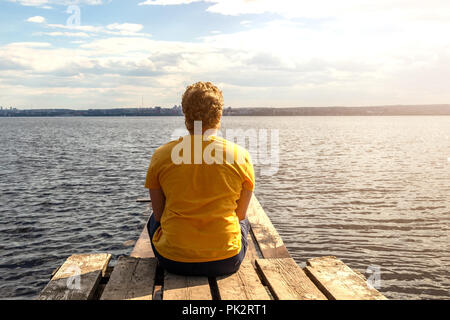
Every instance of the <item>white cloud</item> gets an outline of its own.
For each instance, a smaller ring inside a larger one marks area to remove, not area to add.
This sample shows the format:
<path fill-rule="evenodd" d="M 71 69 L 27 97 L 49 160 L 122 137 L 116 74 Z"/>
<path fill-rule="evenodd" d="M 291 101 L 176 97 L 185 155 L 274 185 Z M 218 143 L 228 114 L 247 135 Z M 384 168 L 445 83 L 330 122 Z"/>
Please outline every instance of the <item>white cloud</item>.
<path fill-rule="evenodd" d="M 40 35 L 40 36 L 44 35 L 54 37 L 80 37 L 85 38 L 89 37 L 89 34 L 84 32 L 39 32 L 34 34 L 35 35 Z"/>
<path fill-rule="evenodd" d="M 49 47 L 53 46 L 49 43 L 47 42 L 15 42 L 6 45 L 2 48 L 38 48 Z"/>
<path fill-rule="evenodd" d="M 217 35 L 206 38 L 201 43 L 160 41 L 139 37 L 117 37 L 81 42 L 76 50 L 52 47 L 49 43 L 16 43 L 0 47 L 0 60 L 4 62 L 0 84 L 5 88 L 18 85 L 12 92 L 21 92 L 20 100 L 28 97 L 34 104 L 41 100 L 37 97 L 39 93 L 55 99 L 54 105 L 76 100 L 78 107 L 89 107 L 94 102 L 106 101 L 110 106 L 135 105 L 136 96 L 152 96 L 153 104 L 170 105 L 177 102 L 181 93 L 187 84 L 200 80 L 209 80 L 219 84 L 226 94 L 227 105 L 240 106 L 309 106 L 411 103 L 439 103 L 450 97 L 445 88 L 446 80 L 450 75 L 450 46 L 435 51 L 423 46 L 404 48 L 400 45 L 396 50 L 371 52 L 378 43 L 368 48 L 369 41 L 360 44 L 365 48 L 352 54 L 345 54 L 343 49 L 333 47 L 339 40 L 329 46 L 315 42 L 315 38 L 304 30 L 296 31 L 291 24 L 275 22 L 261 29 L 226 35 Z M 284 32 L 293 45 L 290 49 L 286 43 L 278 50 L 272 50 L 264 44 L 263 39 L 273 43 L 278 32 Z M 292 40 L 298 35 L 304 37 L 303 50 Z M 41 108 L 48 106 L 54 100 L 42 100 Z M 20 88 L 30 88 L 22 92 Z M 428 81 L 422 82 L 424 76 Z"/>
<path fill-rule="evenodd" d="M 152 35 L 148 33 L 138 32 L 143 29 L 143 26 L 139 24 L 127 23 L 115 23 L 105 26 L 79 25 L 50 24 L 46 24 L 46 27 L 53 29 L 60 29 L 74 31 L 80 31 L 78 34 L 81 36 L 91 36 L 101 34 L 131 36 L 151 37 Z M 58 34 L 54 33 L 54 35 L 60 35 L 75 36 L 77 33 L 60 33 Z M 50 33 L 38 33 L 44 35 L 53 35 Z"/>
<path fill-rule="evenodd" d="M 384 16 L 393 15 L 393 16 L 411 19 L 425 19 L 446 18 L 450 17 L 450 3 L 446 0 L 430 0 L 425 3 L 421 0 L 345 0 L 341 1 L 331 0 L 318 0 L 314 1 L 306 0 L 279 0 L 275 1 L 271 0 L 149 0 L 139 3 L 139 5 L 172 5 L 189 4 L 195 2 L 202 2 L 211 3 L 207 10 L 213 12 L 228 15 L 274 13 L 285 17 L 294 18 L 334 18 L 339 17 L 344 18 L 352 16 L 376 16 L 381 14 Z"/>
<path fill-rule="evenodd" d="M 191 3 L 203 1 L 204 0 L 149 0 L 139 3 L 139 5 L 174 5 L 189 4 Z"/>
<path fill-rule="evenodd" d="M 100 5 L 104 3 L 106 1 L 98 0 L 79 0 L 75 1 L 71 0 L 9 0 L 7 1 L 18 3 L 24 6 L 40 7 L 43 8 L 48 9 L 52 8 L 52 5 L 61 5 L 65 6 L 77 4 L 96 5 Z M 111 2 L 111 0 L 107 0 L 107 2 Z"/>
<path fill-rule="evenodd" d="M 105 26 L 44 24 L 51 32 L 39 33 L 50 36 L 83 37 L 83 41 L 72 41 L 75 49 L 53 47 L 50 43 L 16 43 L 0 46 L 0 90 L 13 101 L 41 102 L 41 106 L 58 105 L 74 100 L 80 108 L 104 101 L 108 106 L 135 105 L 136 96 L 152 96 L 152 104 L 171 105 L 177 102 L 186 85 L 197 80 L 210 80 L 220 85 L 226 96 L 226 104 L 236 106 L 289 106 L 366 105 L 408 103 L 449 103 L 450 93 L 446 87 L 450 73 L 450 18 L 450 1 L 430 0 L 425 4 L 417 0 L 342 1 L 328 0 L 309 1 L 271 0 L 209 0 L 208 11 L 228 15 L 275 13 L 280 18 L 266 23 L 241 23 L 242 31 L 231 33 L 214 31 L 208 36 L 190 41 L 163 41 L 151 39 L 140 24 L 115 22 Z M 199 2 L 194 0 L 144 1 L 141 5 L 172 5 Z"/>
<path fill-rule="evenodd" d="M 114 23 L 107 26 L 107 29 L 130 33 L 136 33 L 142 30 L 143 29 L 143 25 L 139 24 L 125 23 L 121 24 L 117 23 Z"/>
<path fill-rule="evenodd" d="M 32 6 L 39 7 L 46 6 L 50 3 L 49 2 L 48 0 L 9 0 L 9 1 L 18 3 L 25 6 Z"/>
<path fill-rule="evenodd" d="M 28 22 L 39 23 L 43 23 L 47 20 L 44 17 L 40 16 L 34 16 L 27 19 Z"/>

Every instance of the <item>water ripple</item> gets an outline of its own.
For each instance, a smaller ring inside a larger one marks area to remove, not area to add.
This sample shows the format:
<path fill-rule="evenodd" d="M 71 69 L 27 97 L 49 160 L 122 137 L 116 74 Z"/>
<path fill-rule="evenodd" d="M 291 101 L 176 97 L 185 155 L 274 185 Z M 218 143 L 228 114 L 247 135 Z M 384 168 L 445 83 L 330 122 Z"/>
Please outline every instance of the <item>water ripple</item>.
<path fill-rule="evenodd" d="M 259 174 L 261 166 L 256 164 L 257 182 L 256 194 L 282 237 L 294 259 L 301 264 L 310 258 L 326 255 L 336 255 L 353 268 L 368 276 L 368 266 L 379 266 L 381 270 L 381 291 L 388 297 L 398 299 L 423 299 L 450 298 L 450 161 L 450 142 L 450 117 L 247 117 L 234 117 L 224 119 L 223 128 L 280 129 L 280 166 L 276 175 L 268 177 Z M 116 258 L 131 251 L 130 240 L 136 240 L 148 216 L 145 206 L 134 203 L 135 199 L 148 195 L 143 185 L 150 158 L 155 148 L 167 141 L 175 128 L 183 128 L 183 118 L 37 118 L 33 119 L 0 119 L 0 196 L 0 298 L 33 298 L 46 285 L 52 271 L 70 255 L 75 253 L 110 252 Z"/>

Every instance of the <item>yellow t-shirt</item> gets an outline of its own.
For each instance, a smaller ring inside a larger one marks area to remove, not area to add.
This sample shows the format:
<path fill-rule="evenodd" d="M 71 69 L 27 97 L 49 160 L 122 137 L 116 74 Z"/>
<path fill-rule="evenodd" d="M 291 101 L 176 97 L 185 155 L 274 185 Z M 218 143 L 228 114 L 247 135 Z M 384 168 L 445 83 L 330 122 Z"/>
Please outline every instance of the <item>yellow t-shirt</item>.
<path fill-rule="evenodd" d="M 236 214 L 237 202 L 243 188 L 253 191 L 254 187 L 254 171 L 250 156 L 247 150 L 222 138 L 215 136 L 192 135 L 183 137 L 178 140 L 170 142 L 158 148 L 153 154 L 146 178 L 145 187 L 151 189 L 157 189 L 161 188 L 166 198 L 165 206 L 161 220 L 161 225 L 153 236 L 153 243 L 159 254 L 168 259 L 181 262 L 205 262 L 226 259 L 238 254 L 241 249 L 241 237 L 239 219 Z"/>

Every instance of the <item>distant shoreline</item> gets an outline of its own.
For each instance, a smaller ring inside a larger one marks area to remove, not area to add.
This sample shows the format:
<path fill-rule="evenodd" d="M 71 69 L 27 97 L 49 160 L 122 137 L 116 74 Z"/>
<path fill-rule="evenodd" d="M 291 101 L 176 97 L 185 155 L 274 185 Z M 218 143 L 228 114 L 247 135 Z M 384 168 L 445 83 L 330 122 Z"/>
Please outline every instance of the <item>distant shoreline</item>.
<path fill-rule="evenodd" d="M 374 115 L 362 114 L 353 114 L 349 115 L 223 115 L 223 117 L 250 117 L 254 116 L 259 117 L 398 117 L 402 116 L 407 117 L 417 117 L 424 116 L 422 117 L 445 116 L 450 116 L 450 114 L 391 114 Z M 62 115 L 56 116 L 51 115 L 47 116 L 43 115 L 35 116 L 21 115 L 19 116 L 0 116 L 0 119 L 5 118 L 45 118 L 147 118 L 170 117 L 177 117 L 184 118 L 184 115 L 125 115 L 121 116 L 113 115 L 89 116 L 66 116 Z"/>
<path fill-rule="evenodd" d="M 234 108 L 228 107 L 224 109 L 224 116 L 427 116 L 450 115 L 450 105 L 401 105 L 399 106 L 348 107 L 304 107 L 282 108 Z M 163 108 L 159 107 L 147 108 L 126 108 L 104 109 L 75 110 L 69 109 L 35 109 L 23 110 L 14 108 L 4 109 L 0 109 L 0 117 L 150 117 L 173 116 L 183 116 L 181 106 L 175 106 L 172 108 Z"/>

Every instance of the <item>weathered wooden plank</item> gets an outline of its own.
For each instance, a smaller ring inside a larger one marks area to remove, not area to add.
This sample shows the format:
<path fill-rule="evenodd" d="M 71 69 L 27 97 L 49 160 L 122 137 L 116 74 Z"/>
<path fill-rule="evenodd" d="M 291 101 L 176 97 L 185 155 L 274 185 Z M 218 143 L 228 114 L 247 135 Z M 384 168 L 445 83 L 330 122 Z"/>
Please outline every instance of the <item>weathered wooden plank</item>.
<path fill-rule="evenodd" d="M 249 205 L 247 213 L 249 221 L 251 225 L 251 230 L 256 240 L 261 253 L 264 258 L 290 258 L 290 255 L 277 231 L 255 196 L 253 196 Z"/>
<path fill-rule="evenodd" d="M 292 258 L 275 259 L 260 259 L 256 260 L 256 265 L 259 272 L 268 286 L 273 296 L 278 300 L 327 300 L 326 296 L 319 290 Z"/>
<path fill-rule="evenodd" d="M 178 275 L 165 271 L 164 279 L 163 292 L 163 300 L 212 300 L 212 296 L 209 284 L 208 277 L 192 276 L 186 276 Z"/>
<path fill-rule="evenodd" d="M 266 289 L 260 280 L 253 266 L 249 260 L 244 260 L 241 265 L 240 269 L 235 273 L 230 275 L 218 277 L 216 279 L 218 289 L 221 300 L 270 300 L 270 297 Z"/>
<path fill-rule="evenodd" d="M 101 296 L 101 300 L 152 300 L 157 263 L 156 258 L 140 258 L 126 257 L 122 256 L 119 259 Z"/>
<path fill-rule="evenodd" d="M 161 265 L 158 262 L 156 270 L 155 284 L 153 294 L 153 300 L 162 300 L 163 293 L 163 289 L 164 275 L 165 272 Z"/>
<path fill-rule="evenodd" d="M 258 253 L 257 248 L 252 237 L 251 231 L 250 233 L 249 231 L 247 238 L 247 243 L 248 243 L 246 255 L 244 259 L 250 261 L 255 268 L 255 262 L 259 257 Z"/>
<path fill-rule="evenodd" d="M 136 243 L 130 255 L 131 257 L 140 258 L 150 258 L 155 257 L 151 246 L 150 239 L 147 229 L 147 222 L 144 226 L 139 238 Z"/>
<path fill-rule="evenodd" d="M 98 285 L 107 268 L 109 262 L 111 258 L 110 254 L 103 253 L 101 254 L 80 254 L 70 256 L 58 270 L 52 278 L 48 285 L 43 289 L 38 298 L 40 300 L 89 300 L 93 298 Z"/>
<path fill-rule="evenodd" d="M 368 285 L 366 280 L 359 274 L 354 271 L 344 263 L 335 257 L 329 256 L 327 257 L 314 258 L 308 260 L 305 272 L 322 292 L 330 299 L 343 300 L 381 300 L 388 299 L 374 288 Z"/>

